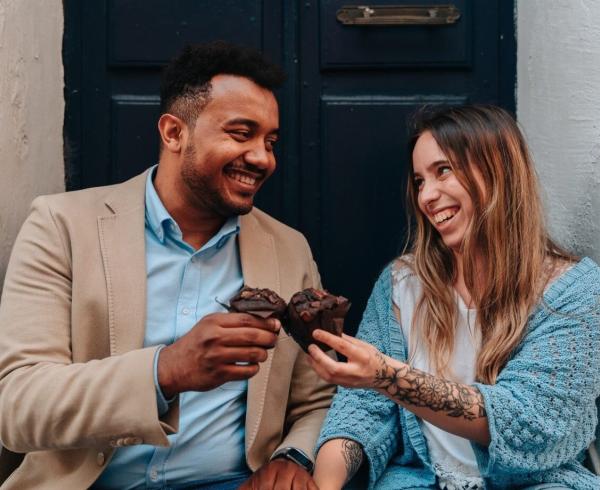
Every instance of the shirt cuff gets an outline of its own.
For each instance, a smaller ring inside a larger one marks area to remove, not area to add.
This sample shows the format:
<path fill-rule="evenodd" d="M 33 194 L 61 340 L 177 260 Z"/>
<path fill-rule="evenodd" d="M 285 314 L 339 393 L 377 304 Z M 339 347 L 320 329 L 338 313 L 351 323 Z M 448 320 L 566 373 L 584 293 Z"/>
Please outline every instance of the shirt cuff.
<path fill-rule="evenodd" d="M 160 417 L 165 414 L 169 409 L 169 404 L 175 400 L 176 396 L 167 401 L 160 387 L 158 379 L 158 362 L 160 351 L 167 345 L 161 345 L 155 352 L 153 367 L 153 372 L 156 395 L 158 413 Z"/>

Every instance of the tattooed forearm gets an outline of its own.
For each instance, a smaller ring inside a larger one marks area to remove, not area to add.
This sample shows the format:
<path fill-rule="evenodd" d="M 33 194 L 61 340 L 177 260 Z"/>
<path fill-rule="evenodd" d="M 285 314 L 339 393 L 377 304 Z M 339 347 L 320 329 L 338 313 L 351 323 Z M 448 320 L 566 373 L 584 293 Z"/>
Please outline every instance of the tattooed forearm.
<path fill-rule="evenodd" d="M 429 374 L 406 365 L 399 368 L 390 366 L 382 354 L 377 352 L 380 367 L 377 369 L 374 382 L 376 388 L 384 391 L 389 397 L 398 402 L 402 402 L 419 407 L 427 407 L 434 411 L 442 412 L 451 417 L 462 417 L 468 420 L 473 420 L 486 416 L 486 412 L 483 397 L 476 387 L 457 383 L 441 379 Z"/>
<path fill-rule="evenodd" d="M 346 468 L 346 483 L 355 475 L 362 463 L 363 457 L 363 453 L 361 445 L 351 440 L 343 440 L 342 445 L 342 455 L 344 459 Z"/>

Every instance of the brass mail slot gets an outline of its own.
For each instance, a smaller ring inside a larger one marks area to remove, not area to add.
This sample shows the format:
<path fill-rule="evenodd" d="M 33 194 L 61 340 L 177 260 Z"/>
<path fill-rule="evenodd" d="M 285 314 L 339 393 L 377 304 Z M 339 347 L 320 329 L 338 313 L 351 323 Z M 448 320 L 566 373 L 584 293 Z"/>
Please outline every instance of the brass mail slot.
<path fill-rule="evenodd" d="M 335 14 L 338 21 L 345 25 L 378 26 L 401 25 L 446 25 L 456 23 L 460 17 L 460 11 L 455 5 L 432 5 L 428 6 L 416 5 L 385 5 L 387 6 L 375 5 L 370 6 L 364 5 L 359 6 L 344 6 Z"/>

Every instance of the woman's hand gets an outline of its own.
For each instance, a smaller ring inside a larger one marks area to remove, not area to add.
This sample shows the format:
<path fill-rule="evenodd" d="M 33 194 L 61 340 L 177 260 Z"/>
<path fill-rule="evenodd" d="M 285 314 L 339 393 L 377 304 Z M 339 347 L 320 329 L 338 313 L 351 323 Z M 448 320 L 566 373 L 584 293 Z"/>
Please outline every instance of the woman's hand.
<path fill-rule="evenodd" d="M 414 413 L 419 417 L 449 432 L 487 446 L 490 442 L 490 436 L 484 398 L 477 387 L 458 383 L 438 377 L 411 367 L 407 364 L 383 354 L 372 345 L 343 334 L 341 338 L 321 330 L 314 330 L 313 338 L 328 345 L 338 352 L 347 357 L 347 363 L 337 362 L 327 356 L 315 345 L 309 345 L 309 362 L 318 375 L 325 380 L 349 388 L 360 388 L 373 389 Z"/>
<path fill-rule="evenodd" d="M 347 358 L 347 363 L 337 362 L 328 356 L 314 344 L 309 347 L 309 363 L 321 378 L 328 382 L 351 388 L 377 388 L 377 380 L 381 373 L 383 354 L 372 345 L 344 334 L 341 338 L 322 330 L 314 330 L 313 337 L 317 340 L 326 344 Z"/>

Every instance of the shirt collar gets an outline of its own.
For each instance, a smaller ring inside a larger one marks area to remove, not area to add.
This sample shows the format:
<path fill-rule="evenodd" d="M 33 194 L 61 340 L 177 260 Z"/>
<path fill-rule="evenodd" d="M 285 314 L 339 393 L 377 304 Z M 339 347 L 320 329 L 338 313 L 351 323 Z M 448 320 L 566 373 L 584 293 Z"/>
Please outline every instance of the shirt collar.
<path fill-rule="evenodd" d="M 148 173 L 146 184 L 145 198 L 145 218 L 147 225 L 153 232 L 160 242 L 164 245 L 167 234 L 176 239 L 181 240 L 181 232 L 178 225 L 165 208 L 153 184 L 153 178 L 155 174 L 157 165 L 155 165 Z M 239 233 L 240 227 L 240 220 L 239 216 L 229 217 L 219 231 L 200 250 L 204 250 L 216 245 L 218 249 L 222 248 L 229 238 L 231 236 Z"/>
<path fill-rule="evenodd" d="M 164 244 L 165 238 L 165 228 L 164 224 L 175 223 L 164 206 L 157 193 L 153 184 L 153 178 L 156 172 L 156 164 L 148 173 L 145 192 L 145 219 L 148 226 L 153 232 L 160 242 Z"/>

